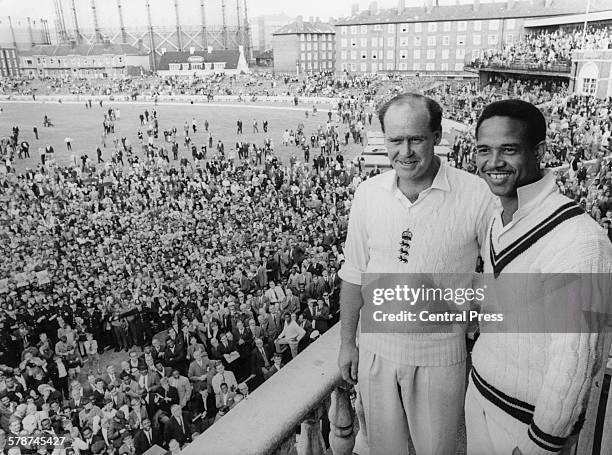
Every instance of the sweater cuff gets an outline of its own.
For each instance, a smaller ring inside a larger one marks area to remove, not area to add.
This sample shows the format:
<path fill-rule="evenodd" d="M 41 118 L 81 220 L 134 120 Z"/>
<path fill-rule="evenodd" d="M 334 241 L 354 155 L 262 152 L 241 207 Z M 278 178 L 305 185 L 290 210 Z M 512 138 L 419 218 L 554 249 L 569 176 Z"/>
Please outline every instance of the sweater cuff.
<path fill-rule="evenodd" d="M 517 445 L 523 455 L 547 455 L 556 454 L 563 448 L 567 441 L 568 437 L 561 437 L 548 434 L 542 430 L 532 421 L 526 433 L 519 441 Z"/>

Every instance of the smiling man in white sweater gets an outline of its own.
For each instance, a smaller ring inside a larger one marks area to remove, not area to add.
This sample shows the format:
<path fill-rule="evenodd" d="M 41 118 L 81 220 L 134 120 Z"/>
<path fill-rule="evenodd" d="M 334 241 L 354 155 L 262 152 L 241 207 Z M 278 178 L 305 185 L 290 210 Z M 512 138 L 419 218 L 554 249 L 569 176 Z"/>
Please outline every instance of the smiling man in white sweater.
<path fill-rule="evenodd" d="M 351 209 L 345 252 L 346 260 L 338 275 L 343 279 L 340 299 L 342 339 L 338 363 L 344 379 L 354 384 L 358 382 L 365 415 L 369 455 L 409 455 L 408 440 L 412 438 L 417 454 L 449 455 L 454 453 L 465 390 L 466 350 L 464 333 L 360 333 L 358 348 L 355 338 L 363 302 L 361 288 L 364 273 L 438 273 L 471 274 L 475 271 L 480 242 L 485 236 L 493 199 L 483 181 L 475 176 L 445 165 L 434 155 L 434 146 L 440 142 L 442 110 L 435 101 L 420 95 L 404 94 L 390 100 L 378 112 L 393 170 L 369 179 L 359 185 Z"/>
<path fill-rule="evenodd" d="M 501 209 L 493 216 L 482 252 L 485 263 L 484 271 L 496 277 L 506 274 L 608 274 L 612 272 L 612 245 L 602 230 L 575 202 L 560 194 L 553 174 L 544 175 L 540 169 L 540 161 L 546 150 L 546 122 L 540 111 L 529 103 L 517 100 L 505 100 L 490 104 L 483 111 L 476 127 L 477 147 L 476 163 L 480 174 L 501 202 Z M 566 453 L 580 430 L 603 337 L 598 333 L 547 333 L 543 330 L 539 333 L 482 333 L 472 352 L 473 365 L 465 405 L 468 455 L 532 455 Z M 514 306 L 524 303 L 527 307 L 541 301 L 536 289 L 517 289 L 512 297 Z"/>

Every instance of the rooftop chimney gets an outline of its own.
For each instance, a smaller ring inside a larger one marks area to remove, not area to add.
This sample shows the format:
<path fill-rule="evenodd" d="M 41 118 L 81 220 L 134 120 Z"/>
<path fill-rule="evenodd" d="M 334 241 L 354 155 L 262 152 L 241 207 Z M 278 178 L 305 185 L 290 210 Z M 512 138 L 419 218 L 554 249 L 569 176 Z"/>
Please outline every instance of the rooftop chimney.
<path fill-rule="evenodd" d="M 369 8 L 370 15 L 373 16 L 377 14 L 378 6 L 377 2 L 375 1 L 374 1 L 370 3 Z"/>
<path fill-rule="evenodd" d="M 397 7 L 398 13 L 399 15 L 403 14 L 403 13 L 405 9 L 405 0 L 399 0 L 398 3 L 398 9 Z"/>
<path fill-rule="evenodd" d="M 207 49 L 208 54 L 211 54 L 213 49 L 213 47 L 212 46 L 208 46 Z"/>
<path fill-rule="evenodd" d="M 359 12 L 359 5 L 358 3 L 354 3 L 351 8 L 351 15 L 357 15 Z"/>

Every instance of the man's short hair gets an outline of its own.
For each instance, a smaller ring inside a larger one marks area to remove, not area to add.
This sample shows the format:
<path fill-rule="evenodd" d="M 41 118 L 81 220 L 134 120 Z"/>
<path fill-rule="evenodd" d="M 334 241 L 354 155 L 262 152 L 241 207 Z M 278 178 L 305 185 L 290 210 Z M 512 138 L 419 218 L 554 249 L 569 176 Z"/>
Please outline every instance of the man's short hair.
<path fill-rule="evenodd" d="M 442 116 L 443 110 L 439 103 L 429 97 L 415 93 L 404 93 L 394 97 L 387 101 L 378 108 L 378 116 L 383 133 L 385 132 L 384 117 L 389 108 L 396 104 L 409 104 L 420 101 L 424 104 L 429 114 L 429 125 L 432 132 L 442 130 Z"/>
<path fill-rule="evenodd" d="M 477 122 L 475 131 L 476 139 L 478 138 L 478 132 L 481 125 L 487 119 L 498 116 L 503 117 L 508 117 L 520 121 L 525 125 L 527 138 L 526 138 L 532 148 L 546 139 L 546 121 L 543 115 L 539 109 L 531 103 L 517 99 L 508 99 L 494 102 L 486 106 L 482 112 Z"/>

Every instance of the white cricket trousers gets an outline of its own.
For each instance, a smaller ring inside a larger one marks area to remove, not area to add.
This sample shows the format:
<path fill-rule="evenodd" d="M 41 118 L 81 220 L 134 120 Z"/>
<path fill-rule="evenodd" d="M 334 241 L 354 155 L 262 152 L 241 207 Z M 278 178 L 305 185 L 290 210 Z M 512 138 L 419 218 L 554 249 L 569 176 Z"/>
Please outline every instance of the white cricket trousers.
<path fill-rule="evenodd" d="M 457 432 L 463 408 L 465 387 L 466 365 L 465 361 L 449 366 L 412 366 L 395 363 L 360 347 L 358 377 L 358 386 L 364 410 L 367 436 L 364 447 L 358 452 L 373 455 L 409 455 L 409 436 L 418 455 L 447 455 L 456 453 Z"/>

